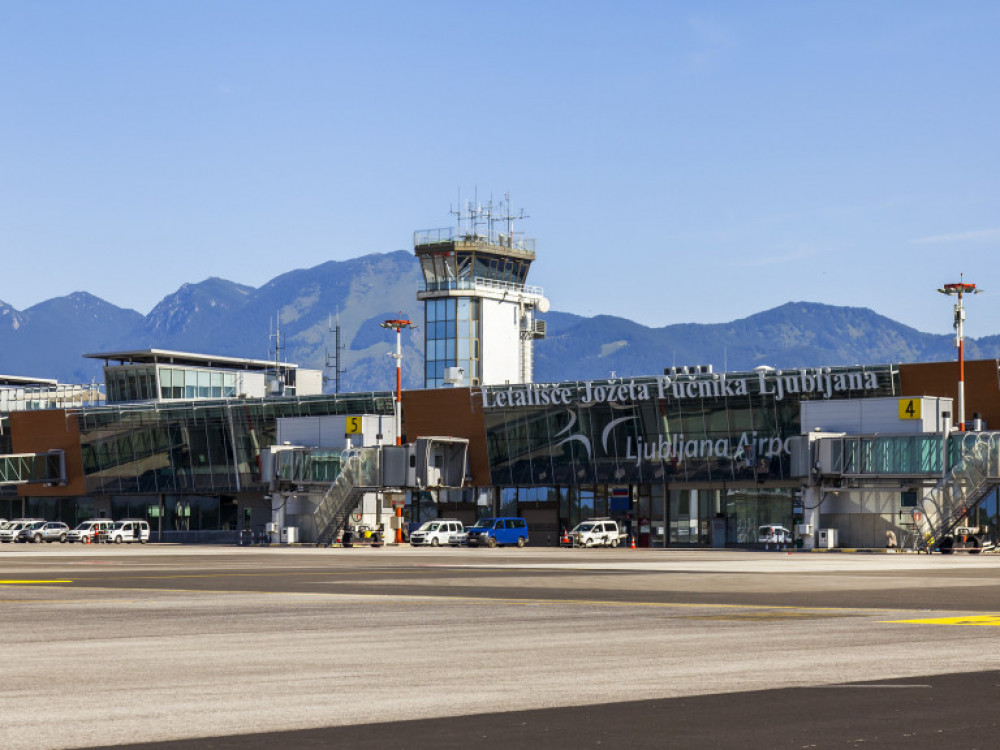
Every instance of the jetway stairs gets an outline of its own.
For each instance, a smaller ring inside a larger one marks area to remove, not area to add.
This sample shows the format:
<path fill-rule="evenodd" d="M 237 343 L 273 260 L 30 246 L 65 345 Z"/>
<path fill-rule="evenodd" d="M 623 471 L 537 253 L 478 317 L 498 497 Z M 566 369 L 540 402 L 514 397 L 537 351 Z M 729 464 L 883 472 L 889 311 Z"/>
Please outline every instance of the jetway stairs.
<path fill-rule="evenodd" d="M 345 526 L 352 511 L 358 506 L 366 491 L 379 487 L 380 473 L 379 462 L 381 455 L 381 448 L 362 448 L 345 451 L 342 458 L 340 473 L 324 494 L 314 513 L 317 532 L 317 545 L 328 546 L 335 540 L 337 535 Z"/>
<path fill-rule="evenodd" d="M 408 445 L 352 448 L 336 453 L 329 450 L 292 446 L 275 446 L 263 455 L 265 476 L 270 476 L 269 489 L 273 492 L 323 492 L 313 513 L 317 545 L 329 545 L 346 526 L 352 513 L 357 510 L 368 493 L 382 491 L 404 491 L 408 489 L 461 488 L 466 478 L 468 442 L 465 438 L 440 437 L 423 437 Z"/>
<path fill-rule="evenodd" d="M 0 455 L 0 485 L 40 484 L 53 486 L 66 484 L 65 454 L 61 449 L 39 453 L 8 454 Z"/>
<path fill-rule="evenodd" d="M 952 468 L 918 503 L 912 514 L 914 525 L 918 535 L 918 546 L 928 550 L 966 522 L 966 518 L 989 493 L 1000 485 L 1000 432 L 954 433 L 950 438 L 953 455 Z"/>

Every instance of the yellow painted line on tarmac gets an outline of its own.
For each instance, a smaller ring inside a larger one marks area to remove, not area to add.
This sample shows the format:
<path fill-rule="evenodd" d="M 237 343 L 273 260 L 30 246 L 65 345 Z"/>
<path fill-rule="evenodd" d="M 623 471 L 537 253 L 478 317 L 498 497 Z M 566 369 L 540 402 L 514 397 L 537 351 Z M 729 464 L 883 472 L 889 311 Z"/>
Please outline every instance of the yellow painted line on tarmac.
<path fill-rule="evenodd" d="M 0 580 L 0 585 L 24 585 L 47 584 L 62 584 L 73 583 L 74 581 L 70 579 L 62 579 L 44 580 L 28 579 L 16 580 L 8 579 L 6 580 Z"/>
<path fill-rule="evenodd" d="M 912 619 L 904 620 L 882 621 L 888 624 L 913 624 L 936 625 L 963 625 L 986 626 L 1000 626 L 1000 615 L 969 615 L 965 616 L 933 618 Z"/>

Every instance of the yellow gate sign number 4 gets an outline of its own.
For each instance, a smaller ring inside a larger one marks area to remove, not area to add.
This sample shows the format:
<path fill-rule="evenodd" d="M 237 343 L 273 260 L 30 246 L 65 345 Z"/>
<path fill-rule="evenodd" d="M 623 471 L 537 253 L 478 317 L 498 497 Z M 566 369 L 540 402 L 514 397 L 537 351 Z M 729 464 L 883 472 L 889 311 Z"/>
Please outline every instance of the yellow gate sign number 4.
<path fill-rule="evenodd" d="M 362 416 L 348 416 L 346 419 L 346 434 L 362 434 Z"/>
<path fill-rule="evenodd" d="M 922 404 L 921 399 L 912 398 L 914 399 L 899 399 L 899 419 L 921 419 L 921 406 Z"/>

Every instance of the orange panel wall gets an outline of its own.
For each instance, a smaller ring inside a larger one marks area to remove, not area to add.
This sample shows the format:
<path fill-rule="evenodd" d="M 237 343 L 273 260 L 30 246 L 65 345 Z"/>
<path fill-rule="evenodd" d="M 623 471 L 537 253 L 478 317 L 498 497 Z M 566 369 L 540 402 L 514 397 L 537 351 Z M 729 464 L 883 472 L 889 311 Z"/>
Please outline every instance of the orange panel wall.
<path fill-rule="evenodd" d="M 86 495 L 79 430 L 76 415 L 62 410 L 10 412 L 10 423 L 14 453 L 37 453 L 59 449 L 65 452 L 67 486 L 48 487 L 41 485 L 19 485 L 18 495 L 43 496 Z"/>
<path fill-rule="evenodd" d="M 1000 361 L 991 359 L 965 362 L 965 419 L 970 422 L 976 413 L 980 414 L 990 429 L 1000 429 Z M 908 364 L 899 366 L 902 397 L 931 396 L 951 397 L 954 401 L 953 421 L 957 422 L 957 399 L 959 372 L 958 361 L 948 362 Z"/>
<path fill-rule="evenodd" d="M 474 394 L 470 388 L 444 388 L 424 390 L 404 391 L 402 395 L 405 441 L 413 442 L 420 436 L 447 436 L 469 439 L 469 460 L 473 484 L 477 486 L 489 486 L 491 482 L 481 395 L 477 388 Z"/>

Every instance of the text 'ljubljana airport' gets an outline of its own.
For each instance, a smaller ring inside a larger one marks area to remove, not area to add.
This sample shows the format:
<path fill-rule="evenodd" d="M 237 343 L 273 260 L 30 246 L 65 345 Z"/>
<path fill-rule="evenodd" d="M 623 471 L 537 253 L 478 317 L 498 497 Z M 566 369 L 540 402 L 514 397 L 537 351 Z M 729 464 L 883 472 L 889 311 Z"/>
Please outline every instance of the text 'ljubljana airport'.
<path fill-rule="evenodd" d="M 885 547 L 888 532 L 914 548 L 934 549 L 974 528 L 973 539 L 997 538 L 998 436 L 983 427 L 1000 423 L 1000 364 L 995 360 L 964 362 L 960 387 L 959 362 L 817 367 L 718 373 L 705 366 L 673 367 L 649 376 L 541 384 L 533 382 L 533 341 L 544 337 L 548 300 L 526 281 L 536 244 L 512 231 L 480 233 L 474 221 L 459 227 L 415 232 L 414 245 L 425 278 L 416 295 L 423 305 L 425 389 L 324 395 L 322 373 L 285 363 L 153 349 L 87 354 L 104 362 L 105 389 L 20 377 L 0 378 L 1 515 L 76 522 L 93 517 L 148 519 L 154 541 L 233 543 L 249 537 L 280 542 L 327 543 L 351 527 L 382 528 L 388 544 L 403 538 L 396 530 L 440 515 L 470 523 L 482 516 L 520 516 L 527 519 L 531 545 L 557 545 L 564 530 L 589 517 L 613 517 L 638 547 L 735 547 L 758 544 L 760 526 L 777 525 L 793 533 L 788 544 L 806 549 Z M 397 332 L 411 321 L 386 321 Z"/>

